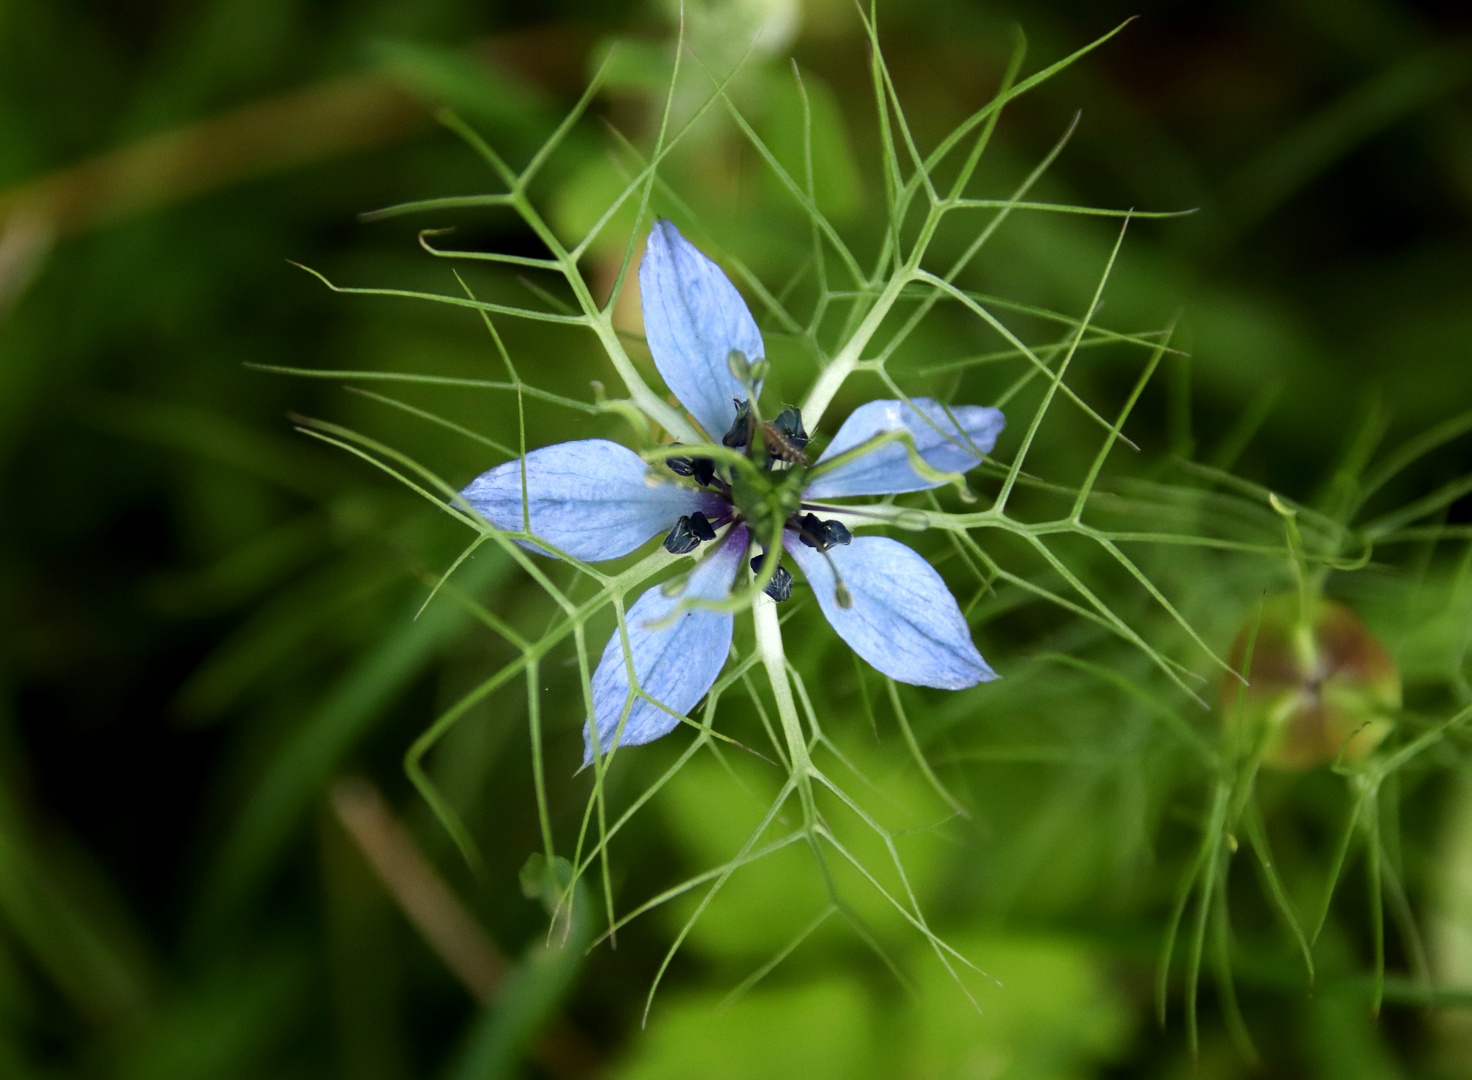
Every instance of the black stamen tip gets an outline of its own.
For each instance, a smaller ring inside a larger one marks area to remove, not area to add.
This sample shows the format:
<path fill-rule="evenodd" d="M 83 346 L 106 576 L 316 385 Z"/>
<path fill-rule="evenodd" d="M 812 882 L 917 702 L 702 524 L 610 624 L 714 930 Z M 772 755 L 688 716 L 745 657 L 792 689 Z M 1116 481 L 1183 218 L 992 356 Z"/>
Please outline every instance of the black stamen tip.
<path fill-rule="evenodd" d="M 775 602 L 784 602 L 790 598 L 793 587 L 793 579 L 791 574 L 785 567 L 778 565 L 775 570 L 772 579 L 764 588 L 763 592 Z M 750 567 L 755 574 L 761 575 L 766 554 L 760 554 L 750 559 Z"/>
<path fill-rule="evenodd" d="M 715 530 L 703 512 L 696 511 L 683 520 L 687 521 L 689 530 L 701 541 L 712 541 L 716 538 Z"/>
<path fill-rule="evenodd" d="M 691 518 L 687 516 L 681 516 L 664 539 L 663 546 L 670 554 L 680 555 L 689 553 L 697 547 L 701 538 L 692 527 Z M 707 521 L 704 528 L 711 529 Z"/>
<path fill-rule="evenodd" d="M 752 418 L 749 400 L 734 400 L 736 405 L 736 415 L 730 428 L 722 439 L 722 445 L 734 449 L 743 448 L 749 445 L 752 437 Z"/>
<path fill-rule="evenodd" d="M 819 550 L 824 550 L 825 536 L 824 524 L 811 512 L 803 516 L 797 523 L 800 541 L 806 546 Z"/>
<path fill-rule="evenodd" d="M 692 462 L 692 475 L 701 486 L 712 486 L 714 481 L 715 462 L 708 458 L 694 458 Z"/>
<path fill-rule="evenodd" d="M 804 545 L 826 553 L 832 547 L 850 544 L 853 538 L 849 529 L 840 521 L 836 519 L 820 521 L 814 513 L 808 513 L 795 522 L 799 538 Z"/>
<path fill-rule="evenodd" d="M 678 475 L 683 476 L 692 476 L 696 465 L 690 458 L 677 457 L 665 458 L 665 463 L 669 469 Z"/>

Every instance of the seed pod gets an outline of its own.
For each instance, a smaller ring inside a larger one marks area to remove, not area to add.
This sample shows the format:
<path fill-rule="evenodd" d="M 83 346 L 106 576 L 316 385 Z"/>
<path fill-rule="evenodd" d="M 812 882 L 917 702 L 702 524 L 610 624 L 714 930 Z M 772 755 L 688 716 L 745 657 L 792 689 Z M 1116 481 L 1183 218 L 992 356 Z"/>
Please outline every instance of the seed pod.
<path fill-rule="evenodd" d="M 1353 611 L 1341 604 L 1320 597 L 1311 599 L 1304 619 L 1297 593 L 1274 596 L 1263 602 L 1245 693 L 1236 679 L 1223 680 L 1221 699 L 1224 722 L 1230 727 L 1242 722 L 1249 746 L 1261 745 L 1261 763 L 1269 768 L 1304 769 L 1341 760 L 1348 762 L 1363 759 L 1385 738 L 1401 705 L 1401 683 L 1393 658 Z M 1236 636 L 1228 661 L 1240 672 L 1252 623 L 1250 617 Z"/>

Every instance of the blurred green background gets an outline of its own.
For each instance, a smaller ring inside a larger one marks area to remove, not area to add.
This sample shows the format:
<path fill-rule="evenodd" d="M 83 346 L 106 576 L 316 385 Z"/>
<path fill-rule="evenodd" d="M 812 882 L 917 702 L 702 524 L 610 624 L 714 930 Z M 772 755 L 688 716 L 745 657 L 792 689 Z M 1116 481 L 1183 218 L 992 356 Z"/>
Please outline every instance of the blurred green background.
<path fill-rule="evenodd" d="M 540 843 L 520 682 L 477 705 L 428 762 L 479 843 L 487 865 L 471 870 L 403 777 L 403 751 L 448 704 L 514 654 L 455 602 L 413 613 L 467 537 L 382 475 L 292 431 L 291 412 L 347 423 L 415 454 L 457 485 L 505 456 L 340 385 L 255 372 L 253 364 L 499 377 L 496 355 L 474 316 L 425 303 L 334 295 L 286 259 L 346 284 L 454 291 L 449 269 L 416 246 L 417 228 L 457 224 L 455 246 L 537 254 L 535 238 L 507 214 L 361 223 L 359 213 L 410 199 L 493 190 L 493 177 L 432 112 L 446 104 L 520 164 L 578 97 L 609 40 L 625 39 L 607 88 L 541 179 L 536 201 L 568 236 L 588 226 L 623 183 L 616 130 L 646 147 L 673 37 L 673 3 L 469 3 L 462 0 L 0 0 L 0 999 L 0 1077 L 492 1076 L 769 1077 L 1472 1076 L 1472 799 L 1466 743 L 1453 737 L 1396 783 L 1385 1008 L 1371 1016 L 1374 911 L 1353 856 L 1318 947 L 1314 985 L 1247 863 L 1233 879 L 1236 991 L 1261 1064 L 1231 1038 L 1219 981 L 1203 980 L 1199 1061 L 1187 1050 L 1177 978 L 1164 1031 L 1151 1014 L 1153 968 L 1211 782 L 1162 732 L 1156 701 L 1214 739 L 1217 726 L 1124 648 L 1002 592 L 976 618 L 978 644 L 1007 678 L 990 697 L 906 696 L 922 745 L 971 817 L 951 820 L 900 742 L 879 681 L 850 663 L 818 619 L 790 640 L 848 754 L 883 785 L 876 812 L 901 833 L 914 884 L 940 932 L 1003 984 L 972 980 L 980 1014 L 882 902 L 855 900 L 898 973 L 831 919 L 744 996 L 724 1000 L 825 909 L 821 888 L 796 848 L 742 871 L 678 955 L 641 1032 L 644 997 L 688 901 L 644 917 L 589 953 L 544 949 L 546 914 L 517 876 Z M 1051 200 L 1200 213 L 1131 227 L 1100 318 L 1116 330 L 1155 330 L 1179 313 L 1178 346 L 1131 422 L 1143 479 L 1172 478 L 1172 460 L 1210 462 L 1306 503 L 1329 491 L 1349 441 L 1367 422 L 1392 447 L 1472 407 L 1472 13 L 1452 0 L 985 4 L 899 0 L 879 5 L 881 41 L 919 142 L 927 147 L 995 91 L 1020 24 L 1034 71 L 1139 14 L 1121 35 L 1007 110 L 980 177 L 989 194 L 1005 194 L 1083 112 L 1076 134 L 1038 190 Z M 798 59 L 814 109 L 818 203 L 865 252 L 882 232 L 883 189 L 863 27 L 842 0 L 707 0 L 686 11 L 691 45 L 720 70 L 766 29 L 733 96 L 794 169 L 802 138 L 788 56 Z M 1396 546 L 1341 588 L 1402 665 L 1411 729 L 1471 701 L 1466 543 Z M 741 760 L 729 774 L 703 758 L 691 764 L 614 845 L 613 884 L 620 912 L 734 854 L 772 776 Z M 672 182 L 703 222 L 702 247 L 736 257 L 775 293 L 805 257 L 806 222 L 728 128 L 710 125 L 672 162 Z M 1079 315 L 1113 242 L 1113 223 L 1054 217 L 1021 220 L 988 248 L 968 286 Z M 1350 802 L 1344 778 L 1322 769 L 1265 780 L 1263 807 L 1293 902 L 1314 909 Z M 1165 552 L 1148 567 L 1218 652 L 1283 568 Z M 588 777 L 576 778 L 580 716 L 561 654 L 545 665 L 549 796 L 562 844 L 576 831 Z M 583 400 L 612 375 L 584 338 L 511 322 L 501 328 L 527 381 Z M 895 360 L 921 384 L 984 402 L 1002 385 L 987 372 L 925 374 L 928 365 L 997 347 L 947 314 Z M 459 585 L 519 628 L 545 625 L 551 605 L 507 560 L 482 556 Z M 514 447 L 514 400 L 408 389 L 398 396 Z M 1391 511 L 1472 472 L 1466 439 L 1393 478 L 1372 508 Z M 1110 416 L 1138 373 L 1138 351 L 1078 370 L 1075 385 Z M 532 405 L 529 445 L 621 429 Z M 621 755 L 610 793 L 627 803 L 680 749 Z M 1098 435 L 1074 423 L 1040 448 L 1039 472 L 1088 459 Z M 1160 648 L 1178 655 L 1180 632 L 1137 594 L 1125 614 Z M 534 302 L 513 274 L 479 270 L 467 277 L 482 297 Z M 799 352 L 769 331 L 779 387 L 801 393 Z M 1061 652 L 1109 667 L 1122 683 L 1048 658 Z M 1472 519 L 1464 497 L 1430 520 L 1454 528 Z M 608 251 L 594 249 L 587 270 L 606 290 Z"/>

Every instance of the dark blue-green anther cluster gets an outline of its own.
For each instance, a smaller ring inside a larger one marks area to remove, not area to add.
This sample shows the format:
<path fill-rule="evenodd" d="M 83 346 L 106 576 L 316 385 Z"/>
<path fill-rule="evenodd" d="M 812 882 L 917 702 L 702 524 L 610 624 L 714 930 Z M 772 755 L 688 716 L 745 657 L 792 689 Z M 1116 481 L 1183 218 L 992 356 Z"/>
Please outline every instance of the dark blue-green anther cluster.
<path fill-rule="evenodd" d="M 717 521 L 748 525 L 758 543 L 782 530 L 794 532 L 802 544 L 821 552 L 852 542 L 852 534 L 839 519 L 821 520 L 811 511 L 804 513 L 802 494 L 806 484 L 808 463 L 804 451 L 810 440 L 797 407 L 786 406 L 771 423 L 760 423 L 749 399 L 733 399 L 737 415 L 722 439 L 723 447 L 748 453 L 755 467 L 751 471 L 718 467 L 714 459 L 701 457 L 671 457 L 664 462 L 677 475 L 694 479 L 700 486 L 710 488 L 731 506 L 730 513 L 718 515 Z M 711 522 L 702 512 L 680 517 L 665 538 L 663 547 L 672 554 L 688 554 L 702 542 L 717 538 Z M 793 583 L 791 572 L 778 564 L 763 591 L 776 602 L 790 599 Z M 760 575 L 764 554 L 751 559 L 751 568 Z"/>

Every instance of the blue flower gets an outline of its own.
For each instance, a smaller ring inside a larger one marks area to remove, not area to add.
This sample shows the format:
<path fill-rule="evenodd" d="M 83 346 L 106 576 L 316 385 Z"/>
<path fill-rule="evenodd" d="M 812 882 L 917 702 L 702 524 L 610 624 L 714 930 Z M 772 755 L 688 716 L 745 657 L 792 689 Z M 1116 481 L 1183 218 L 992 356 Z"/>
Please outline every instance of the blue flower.
<path fill-rule="evenodd" d="M 647 743 L 672 731 L 708 692 L 728 658 L 733 632 L 733 613 L 685 604 L 690 599 L 721 600 L 731 595 L 753 542 L 765 544 L 780 524 L 785 557 L 800 569 L 833 629 L 862 659 L 898 682 L 947 689 L 967 688 L 997 676 L 977 652 L 958 604 L 936 571 L 915 551 L 891 538 L 852 535 L 827 499 L 920 491 L 943 482 L 912 467 L 911 447 L 935 473 L 961 473 L 980 463 L 1005 425 L 999 409 L 975 406 L 944 407 L 930 399 L 871 401 L 851 413 L 809 473 L 801 415 L 791 407 L 767 423 L 751 405 L 761 387 L 747 374 L 765 357 L 761 335 L 743 300 L 726 275 L 664 219 L 653 226 L 639 272 L 647 343 L 663 380 L 719 450 L 704 458 L 699 445 L 653 469 L 633 450 L 603 439 L 578 440 L 537 449 L 477 477 L 461 494 L 497 529 L 523 529 L 523 485 L 531 534 L 569 557 L 592 562 L 625 556 L 662 531 L 667 549 L 680 555 L 710 545 L 678 596 L 652 586 L 627 611 L 628 653 L 643 692 L 663 706 L 630 695 L 623 638 L 616 630 L 604 650 L 592 681 L 594 717 L 585 727 L 586 763 L 593 757 L 592 724 L 601 750 Z M 779 564 L 765 590 L 775 600 L 787 599 L 792 575 Z M 741 452 L 754 465 L 735 469 L 729 451 Z M 759 572 L 765 552 L 748 562 Z"/>

